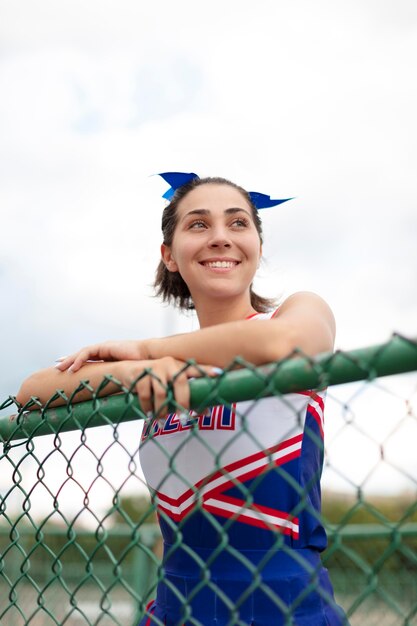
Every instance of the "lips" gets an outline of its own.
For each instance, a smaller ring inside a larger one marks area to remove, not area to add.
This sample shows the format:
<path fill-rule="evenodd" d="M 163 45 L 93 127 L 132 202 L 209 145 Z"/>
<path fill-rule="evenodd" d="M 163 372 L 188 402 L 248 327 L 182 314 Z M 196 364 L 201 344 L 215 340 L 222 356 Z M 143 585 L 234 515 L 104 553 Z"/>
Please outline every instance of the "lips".
<path fill-rule="evenodd" d="M 207 261 L 204 261 L 200 262 L 203 266 L 211 268 L 224 269 L 229 269 L 238 265 L 241 262 L 234 260 L 211 260 Z"/>

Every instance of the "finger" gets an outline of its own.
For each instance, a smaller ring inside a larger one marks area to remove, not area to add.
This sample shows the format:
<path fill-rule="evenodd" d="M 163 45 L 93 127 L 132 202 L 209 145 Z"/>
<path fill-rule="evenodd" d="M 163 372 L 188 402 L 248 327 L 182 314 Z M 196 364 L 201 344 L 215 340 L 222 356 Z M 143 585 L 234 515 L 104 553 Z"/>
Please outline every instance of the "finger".
<path fill-rule="evenodd" d="M 75 372 L 79 370 L 85 363 L 90 362 L 97 362 L 101 361 L 98 348 L 94 346 L 88 348 L 84 348 L 70 357 L 62 363 L 68 371 Z"/>
<path fill-rule="evenodd" d="M 71 357 L 66 356 L 65 357 L 61 357 L 57 359 L 56 359 L 54 367 L 57 369 L 61 370 L 59 371 L 65 371 L 63 370 L 67 369 L 66 363 L 65 362 Z"/>
<path fill-rule="evenodd" d="M 153 397 L 154 412 L 156 417 L 161 417 L 168 414 L 169 412 L 167 393 L 168 393 L 168 381 L 171 377 L 168 371 L 168 380 L 165 372 L 162 377 L 160 372 L 158 372 L 158 375 L 151 375 L 151 382 Z"/>
<path fill-rule="evenodd" d="M 173 389 L 175 401 L 176 405 L 180 405 L 176 409 L 180 411 L 184 409 L 188 411 L 190 402 L 190 397 L 189 378 L 187 374 L 189 373 L 185 372 L 180 374 L 177 373 L 173 379 Z"/>
<path fill-rule="evenodd" d="M 68 366 L 68 371 L 75 372 L 79 370 L 83 365 L 92 355 L 91 356 L 91 351 L 87 349 L 83 349 L 75 355 L 74 355 L 72 363 Z"/>
<path fill-rule="evenodd" d="M 76 357 L 75 353 L 74 355 L 63 357 L 62 357 L 56 361 L 58 361 L 55 367 L 60 370 L 63 371 L 67 370 L 73 363 Z"/>
<path fill-rule="evenodd" d="M 139 401 L 142 411 L 146 414 L 154 411 L 153 395 L 151 381 L 150 377 L 151 376 L 147 375 L 143 377 L 136 383 L 135 388 Z"/>
<path fill-rule="evenodd" d="M 99 362 L 102 360 L 97 358 L 97 350 L 85 349 L 78 354 L 71 365 L 69 366 L 68 370 L 74 372 L 78 371 L 82 366 L 88 362 Z"/>
<path fill-rule="evenodd" d="M 103 362 L 103 360 L 114 360 L 106 344 L 94 344 L 94 345 L 83 348 L 69 356 L 58 358 L 55 367 L 61 371 L 68 370 L 72 372 L 77 372 L 86 362 Z"/>
<path fill-rule="evenodd" d="M 206 365 L 196 365 L 198 366 L 190 365 L 185 370 L 187 377 L 201 377 L 206 375 L 211 377 L 220 375 L 224 373 L 223 369 L 216 366 Z"/>

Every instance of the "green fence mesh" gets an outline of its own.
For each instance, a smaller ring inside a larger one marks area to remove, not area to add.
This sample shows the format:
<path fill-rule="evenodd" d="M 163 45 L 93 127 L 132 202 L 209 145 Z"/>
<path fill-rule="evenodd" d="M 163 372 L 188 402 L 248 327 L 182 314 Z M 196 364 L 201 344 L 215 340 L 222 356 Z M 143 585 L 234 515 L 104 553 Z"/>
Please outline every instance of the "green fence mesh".
<path fill-rule="evenodd" d="M 0 406 L 0 410 L 15 413 L 0 418 L 0 434 L 3 444 L 0 468 L 0 620 L 2 626 L 90 625 L 135 625 L 146 612 L 146 606 L 164 572 L 155 507 L 148 495 L 138 457 L 144 416 L 136 395 L 121 387 L 120 394 L 99 399 L 96 389 L 91 402 L 77 403 L 77 392 L 70 399 L 60 394 L 65 406 L 54 408 L 39 405 L 34 398 L 35 410 L 17 406 L 12 396 Z M 323 519 L 330 542 L 322 560 L 329 569 L 338 603 L 344 608 L 352 626 L 417 625 L 417 405 L 417 342 L 396 336 L 384 345 L 309 359 L 303 355 L 256 369 L 237 359 L 220 377 L 191 380 L 191 403 L 196 415 L 213 406 L 244 402 L 245 411 L 236 414 L 240 430 L 245 430 L 247 410 L 263 396 L 279 395 L 285 400 L 293 392 L 327 387 Z M 228 551 L 227 524 L 220 526 L 218 550 Z M 202 566 L 201 585 L 210 585 L 210 558 Z M 285 613 L 288 624 L 293 624 L 291 607 L 276 599 L 277 606 Z M 252 588 L 262 585 L 262 569 L 253 567 Z M 168 388 L 168 411 L 182 412 Z M 240 624 L 237 606 L 230 606 L 230 624 Z M 215 466 L 221 468 L 220 451 L 211 450 Z M 307 494 L 300 493 L 298 509 L 308 506 Z M 198 428 L 190 428 L 189 437 L 200 437 Z M 175 455 L 170 461 L 170 472 L 176 474 Z M 249 509 L 252 504 L 250 491 L 244 491 Z M 177 546 L 181 545 L 181 521 L 178 525 Z M 282 534 L 277 532 L 276 547 L 282 547 Z M 189 614 L 187 623 L 200 624 Z M 320 585 L 312 575 L 311 586 Z M 197 507 L 200 503 L 198 493 L 194 494 Z"/>

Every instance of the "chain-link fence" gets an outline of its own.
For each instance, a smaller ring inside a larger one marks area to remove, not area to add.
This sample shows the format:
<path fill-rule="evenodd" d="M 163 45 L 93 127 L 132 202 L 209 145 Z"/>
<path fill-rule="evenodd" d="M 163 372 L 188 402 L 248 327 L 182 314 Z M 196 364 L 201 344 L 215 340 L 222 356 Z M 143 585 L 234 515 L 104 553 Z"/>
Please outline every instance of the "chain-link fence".
<path fill-rule="evenodd" d="M 16 407 L 12 397 L 1 405 L 0 410 L 15 415 L 0 417 L 0 435 L 4 447 L 0 467 L 0 622 L 1 626 L 114 625 L 137 624 L 150 610 L 146 608 L 166 574 L 166 562 L 156 517 L 171 532 L 173 552 L 188 549 L 187 558 L 198 564 L 200 575 L 198 594 L 206 588 L 222 602 L 230 624 L 245 624 L 238 615 L 248 596 L 259 588 L 288 624 L 298 624 L 294 616 L 302 599 L 283 600 L 266 584 L 268 561 L 278 552 L 292 555 L 305 520 L 325 526 L 330 544 L 321 556 L 333 583 L 337 603 L 343 607 L 352 626 L 417 626 L 417 416 L 416 399 L 417 343 L 397 336 L 384 345 L 310 359 L 301 356 L 255 369 L 237 359 L 219 378 L 200 378 L 190 381 L 192 411 L 186 412 L 176 405 L 171 389 L 167 389 L 167 418 L 155 419 L 142 413 L 136 395 L 121 387 L 119 395 L 98 397 L 109 378 L 93 394 L 92 402 L 77 403 L 77 391 L 68 399 L 60 391 L 63 407 Z M 183 465 L 184 443 L 174 448 L 150 500 L 139 461 L 139 451 L 151 440 L 153 454 L 167 455 L 164 434 L 182 433 L 182 442 L 194 441 L 198 454 L 192 464 L 211 462 L 212 472 L 198 483 Z M 307 438 L 320 457 L 325 451 L 323 514 L 318 513 L 311 504 L 321 476 L 315 475 L 310 481 L 296 482 L 286 465 L 296 459 Z M 276 447 L 265 449 L 261 435 L 250 420 L 253 408 L 272 396 L 280 405 L 273 419 L 280 420 L 284 410 L 292 417 Z M 238 603 L 227 603 L 227 587 L 217 587 L 211 574 L 218 554 L 245 565 L 251 576 Z M 235 528 L 244 524 L 266 530 L 272 538 L 265 563 L 249 563 L 235 541 Z M 277 475 L 282 488 L 293 493 L 291 508 L 279 513 L 259 504 L 256 499 L 261 482 L 269 475 Z M 215 545 L 204 558 L 183 541 L 195 512 L 202 513 Z M 226 455 L 242 444 L 244 436 L 252 442 L 253 454 L 243 470 Z M 307 582 L 304 596 L 313 591 L 327 597 L 313 567 L 306 561 Z M 223 449 L 213 448 L 207 435 L 219 428 L 228 433 L 228 443 Z M 175 502 L 164 494 L 163 485 L 182 484 L 182 496 Z M 198 624 L 181 592 L 175 591 L 178 602 L 184 601 L 184 624 Z M 327 387 L 324 449 L 321 436 L 323 428 L 322 400 Z"/>

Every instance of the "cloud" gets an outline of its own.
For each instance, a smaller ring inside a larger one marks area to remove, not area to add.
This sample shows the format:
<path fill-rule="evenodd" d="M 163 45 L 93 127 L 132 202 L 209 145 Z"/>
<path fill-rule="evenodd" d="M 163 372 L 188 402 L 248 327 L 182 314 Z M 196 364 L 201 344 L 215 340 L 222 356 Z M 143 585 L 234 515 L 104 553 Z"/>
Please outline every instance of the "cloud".
<path fill-rule="evenodd" d="M 196 328 L 195 317 L 179 317 L 153 300 L 151 285 L 159 253 L 163 182 L 150 174 L 175 169 L 229 177 L 247 188 L 295 200 L 263 214 L 266 262 L 257 281 L 260 292 L 272 296 L 309 288 L 323 295 L 334 309 L 338 324 L 338 346 L 348 348 L 385 341 L 394 329 L 415 335 L 417 249 L 415 245 L 416 87 L 414 76 L 416 8 L 414 2 L 352 2 L 341 6 L 329 1 L 289 3 L 267 0 L 260 6 L 248 1 L 212 2 L 209 9 L 184 0 L 179 3 L 83 0 L 34 0 L 2 5 L 0 79 L 0 195 L 2 235 L 0 262 L 2 349 L 2 397 L 15 390 L 23 377 L 82 344 L 111 337 L 149 336 Z"/>

